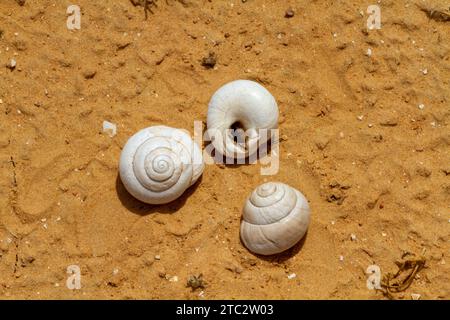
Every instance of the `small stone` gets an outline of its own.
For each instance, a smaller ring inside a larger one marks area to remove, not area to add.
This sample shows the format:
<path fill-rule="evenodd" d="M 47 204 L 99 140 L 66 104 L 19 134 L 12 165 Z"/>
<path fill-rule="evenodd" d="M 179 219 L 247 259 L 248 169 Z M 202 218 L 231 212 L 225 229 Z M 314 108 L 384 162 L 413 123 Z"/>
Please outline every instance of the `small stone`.
<path fill-rule="evenodd" d="M 383 232 L 380 234 L 384 237 L 386 237 L 388 235 L 384 232 Z"/>
<path fill-rule="evenodd" d="M 428 71 L 426 68 L 422 70 L 422 73 L 425 75 L 427 75 Z"/>
<path fill-rule="evenodd" d="M 328 144 L 329 143 L 329 139 L 325 137 L 317 137 L 315 141 L 315 143 L 316 147 L 320 150 L 324 150 Z"/>
<path fill-rule="evenodd" d="M 174 276 L 170 278 L 169 281 L 172 282 L 178 282 L 178 276 Z"/>
<path fill-rule="evenodd" d="M 287 141 L 288 140 L 288 136 L 286 135 L 282 135 L 281 137 L 281 141 Z"/>
<path fill-rule="evenodd" d="M 421 176 L 424 177 L 429 177 L 431 175 L 431 171 L 428 169 L 424 167 L 419 167 L 416 169 L 416 173 Z"/>
<path fill-rule="evenodd" d="M 356 235 L 355 234 L 351 234 L 350 237 L 352 241 L 356 241 L 357 239 Z"/>
<path fill-rule="evenodd" d="M 344 260 L 344 256 L 340 255 L 339 257 L 339 261 L 343 262 Z"/>
<path fill-rule="evenodd" d="M 290 18 L 294 17 L 295 13 L 292 8 L 288 8 L 285 13 L 285 18 Z"/>
<path fill-rule="evenodd" d="M 287 278 L 291 280 L 292 279 L 296 278 L 297 275 L 294 273 L 292 273 L 288 275 Z"/>
<path fill-rule="evenodd" d="M 415 300 L 419 300 L 421 297 L 421 295 L 419 294 L 412 293 L 411 296 L 412 299 Z"/>
<path fill-rule="evenodd" d="M 422 110 L 425 108 L 425 105 L 423 104 L 419 104 L 418 107 L 421 111 Z"/>
<path fill-rule="evenodd" d="M 119 269 L 117 268 L 116 267 L 113 271 L 113 275 L 117 275 L 119 273 Z"/>
<path fill-rule="evenodd" d="M 388 127 L 392 127 L 397 125 L 398 124 L 398 120 L 396 118 L 392 117 L 390 118 L 386 118 L 381 121 L 380 120 L 380 125 Z"/>
<path fill-rule="evenodd" d="M 155 255 L 154 259 L 155 257 L 155 260 L 160 260 L 161 259 L 160 255 Z"/>
<path fill-rule="evenodd" d="M 209 52 L 208 56 L 203 58 L 201 64 L 204 67 L 208 69 L 214 68 L 217 62 L 217 58 L 215 53 L 213 52 Z"/>
<path fill-rule="evenodd" d="M 114 137 L 115 136 L 117 132 L 117 128 L 115 124 L 107 121 L 104 121 L 103 124 L 103 132 L 108 134 L 110 137 Z"/>
<path fill-rule="evenodd" d="M 371 48 L 368 48 L 366 54 L 369 58 L 370 56 L 371 58 L 372 52 Z"/>
<path fill-rule="evenodd" d="M 3 104 L 3 100 L 1 98 L 0 100 L 0 104 Z"/>
<path fill-rule="evenodd" d="M 16 60 L 15 59 L 11 59 L 9 63 L 7 64 L 7 68 L 11 69 L 9 70 L 14 70 L 16 68 L 17 64 Z"/>
<path fill-rule="evenodd" d="M 360 121 L 362 121 L 364 117 L 363 115 L 359 115 L 358 117 L 357 115 L 357 119 Z"/>
<path fill-rule="evenodd" d="M 95 76 L 97 72 L 96 70 L 92 69 L 88 69 L 84 70 L 82 74 L 83 76 L 86 80 L 93 79 Z"/>

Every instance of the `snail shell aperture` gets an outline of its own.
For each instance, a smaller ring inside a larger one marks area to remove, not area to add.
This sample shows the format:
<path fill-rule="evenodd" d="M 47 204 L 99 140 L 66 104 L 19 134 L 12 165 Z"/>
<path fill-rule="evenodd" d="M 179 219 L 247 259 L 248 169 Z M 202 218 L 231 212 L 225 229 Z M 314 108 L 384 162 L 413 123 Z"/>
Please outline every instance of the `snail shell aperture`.
<path fill-rule="evenodd" d="M 257 187 L 246 201 L 243 211 L 243 217 L 240 230 L 241 238 L 245 246 L 251 251 L 257 254 L 264 255 L 270 255 L 280 253 L 294 246 L 298 241 L 302 239 L 306 232 L 310 221 L 310 209 L 307 200 L 301 192 L 285 184 L 277 182 L 268 182 Z"/>
<path fill-rule="evenodd" d="M 201 176 L 204 168 L 202 153 L 198 145 L 191 139 L 190 135 L 182 130 L 163 126 L 153 126 L 139 131 L 128 140 L 122 151 L 119 166 L 121 179 L 128 192 L 140 201 L 151 204 L 162 204 L 170 202 L 177 198 Z"/>
<path fill-rule="evenodd" d="M 207 126 L 214 148 L 221 154 L 231 158 L 245 158 L 256 151 L 258 147 L 270 140 L 270 134 L 266 131 L 263 135 L 261 129 L 274 129 L 278 127 L 278 107 L 276 101 L 269 91 L 259 84 L 253 81 L 247 80 L 237 80 L 228 83 L 217 90 L 212 97 L 209 103 L 207 117 Z M 245 139 L 240 139 L 246 143 L 236 142 L 230 132 L 234 125 L 247 133 Z"/>

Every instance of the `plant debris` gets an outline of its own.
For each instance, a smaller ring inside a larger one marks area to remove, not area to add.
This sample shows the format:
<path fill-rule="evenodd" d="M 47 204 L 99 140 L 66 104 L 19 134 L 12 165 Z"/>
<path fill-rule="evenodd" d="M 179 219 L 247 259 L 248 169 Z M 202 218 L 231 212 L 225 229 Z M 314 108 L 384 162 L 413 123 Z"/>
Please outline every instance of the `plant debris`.
<path fill-rule="evenodd" d="M 193 275 L 189 276 L 188 280 L 187 281 L 187 287 L 189 287 L 194 291 L 199 288 L 205 289 L 204 288 L 206 287 L 206 283 L 203 279 L 203 275 L 201 274 L 197 276 Z"/>
<path fill-rule="evenodd" d="M 429 18 L 438 22 L 446 22 L 450 21 L 450 12 L 446 12 L 443 10 L 427 7 L 424 5 L 416 5 L 420 8 L 419 9 L 426 13 L 426 14 Z M 450 8 L 449 10 L 446 11 L 450 11 Z"/>
<path fill-rule="evenodd" d="M 144 8 L 145 18 L 146 21 L 148 18 L 148 12 L 152 13 L 153 15 L 153 11 L 150 9 L 153 7 L 157 7 L 156 2 L 158 1 L 156 0 L 130 0 L 134 7 L 139 6 L 140 6 Z"/>
<path fill-rule="evenodd" d="M 391 273 L 387 273 L 383 278 L 381 282 L 382 292 L 390 299 L 394 299 L 393 293 L 397 293 L 402 292 L 409 288 L 414 280 L 417 273 L 425 267 L 426 259 L 423 255 L 424 255 L 425 249 L 419 257 L 414 254 L 409 252 L 404 253 L 399 261 L 395 262 L 398 267 L 398 270 L 395 274 Z"/>

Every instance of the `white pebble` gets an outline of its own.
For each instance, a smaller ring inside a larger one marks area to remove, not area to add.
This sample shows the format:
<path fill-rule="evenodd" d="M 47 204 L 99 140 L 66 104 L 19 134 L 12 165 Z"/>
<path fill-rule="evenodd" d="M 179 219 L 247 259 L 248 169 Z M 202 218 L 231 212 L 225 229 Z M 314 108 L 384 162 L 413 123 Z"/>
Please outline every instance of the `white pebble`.
<path fill-rule="evenodd" d="M 340 262 L 344 261 L 344 256 L 340 255 L 339 257 L 339 261 L 342 261 Z"/>
<path fill-rule="evenodd" d="M 170 278 L 169 281 L 172 282 L 178 282 L 178 277 L 176 276 L 174 276 Z"/>
<path fill-rule="evenodd" d="M 104 121 L 103 124 L 103 132 L 107 133 L 110 137 L 114 137 L 116 135 L 117 131 L 117 126 L 113 123 L 106 121 Z"/>
<path fill-rule="evenodd" d="M 10 69 L 14 69 L 16 67 L 17 63 L 15 59 L 11 59 L 8 66 Z"/>
<path fill-rule="evenodd" d="M 428 70 L 427 69 L 423 69 L 422 72 L 425 76 L 428 72 Z"/>
<path fill-rule="evenodd" d="M 116 267 L 113 271 L 113 275 L 117 275 L 119 273 L 119 269 L 117 268 Z"/>
<path fill-rule="evenodd" d="M 362 121 L 364 117 L 363 115 L 359 115 L 358 117 L 357 115 L 357 119 L 360 121 Z"/>
<path fill-rule="evenodd" d="M 154 259 L 155 257 L 155 260 L 160 260 L 161 259 L 160 255 L 155 255 Z"/>
<path fill-rule="evenodd" d="M 1 98 L 0 100 L 0 104 L 3 104 L 3 100 Z"/>
<path fill-rule="evenodd" d="M 388 235 L 384 232 L 383 232 L 380 234 L 384 237 L 386 237 Z"/>
<path fill-rule="evenodd" d="M 357 238 L 355 234 L 351 234 L 350 237 L 352 241 L 356 241 Z"/>
<path fill-rule="evenodd" d="M 423 104 L 419 104 L 418 108 L 421 110 L 423 110 L 425 107 L 425 105 Z"/>
<path fill-rule="evenodd" d="M 291 280 L 292 279 L 296 278 L 296 274 L 294 273 L 292 273 L 288 275 L 287 278 Z"/>
<path fill-rule="evenodd" d="M 415 300 L 419 300 L 421 297 L 421 295 L 419 294 L 412 293 L 411 296 L 412 299 Z"/>
<path fill-rule="evenodd" d="M 368 48 L 366 54 L 368 57 L 371 57 L 372 53 L 372 49 L 370 48 Z"/>

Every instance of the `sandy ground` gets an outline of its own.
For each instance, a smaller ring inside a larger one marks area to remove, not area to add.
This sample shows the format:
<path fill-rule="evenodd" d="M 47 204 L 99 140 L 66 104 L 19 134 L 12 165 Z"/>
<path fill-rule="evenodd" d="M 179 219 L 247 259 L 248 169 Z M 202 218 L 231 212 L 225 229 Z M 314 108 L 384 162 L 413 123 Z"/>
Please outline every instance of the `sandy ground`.
<path fill-rule="evenodd" d="M 427 7 L 449 13 L 448 1 L 381 1 L 382 29 L 367 31 L 367 1 L 316 1 L 232 0 L 226 1 L 160 0 L 145 20 L 143 8 L 125 0 L 87 1 L 27 0 L 23 7 L 14 0 L 1 0 L 0 7 L 0 298 L 219 299 L 223 298 L 330 299 L 386 299 L 383 293 L 367 289 L 365 268 L 376 263 L 384 275 L 398 271 L 395 263 L 406 253 L 424 254 L 425 268 L 418 272 L 407 290 L 393 296 L 400 299 L 411 299 L 411 294 L 420 294 L 422 299 L 450 299 L 450 129 L 450 22 L 440 15 L 426 13 Z M 280 111 L 281 156 L 279 173 L 274 176 L 260 176 L 260 165 L 222 167 L 209 164 L 199 182 L 174 203 L 161 206 L 148 206 L 130 197 L 118 178 L 118 158 L 127 138 L 143 127 L 160 124 L 193 130 L 193 120 L 205 121 L 208 101 L 217 88 L 234 79 L 251 79 L 262 83 L 278 100 Z M 263 259 L 246 251 L 239 239 L 240 213 L 247 194 L 263 181 L 281 181 L 300 189 L 310 201 L 313 221 L 303 242 L 282 255 Z M 66 8 L 77 3 L 82 9 L 81 30 L 68 31 Z M 81 290 L 69 290 L 66 286 L 68 265 L 81 267 Z M 190 275 L 204 274 L 205 288 L 193 291 L 185 285 Z M 104 119 L 117 125 L 117 135 L 112 138 L 101 131 Z M 211 52 L 218 58 L 214 68 L 206 68 L 201 62 Z M 294 10 L 294 17 L 284 17 L 289 6 Z M 14 70 L 7 67 L 12 58 L 18 62 Z"/>

